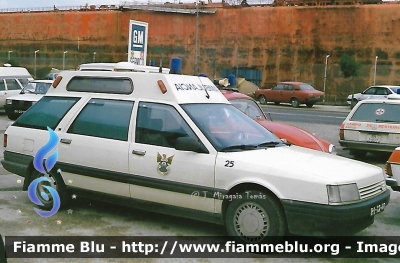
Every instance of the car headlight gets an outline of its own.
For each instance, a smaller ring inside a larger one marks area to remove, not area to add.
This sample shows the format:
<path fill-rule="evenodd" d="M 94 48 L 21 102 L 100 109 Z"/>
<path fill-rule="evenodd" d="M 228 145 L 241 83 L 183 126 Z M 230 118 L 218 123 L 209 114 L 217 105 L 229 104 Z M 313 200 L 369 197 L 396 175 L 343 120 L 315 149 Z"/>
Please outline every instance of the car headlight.
<path fill-rule="evenodd" d="M 11 105 L 12 104 L 12 100 L 6 99 L 6 103 L 7 105 Z"/>
<path fill-rule="evenodd" d="M 360 198 L 359 192 L 356 183 L 350 183 L 352 184 L 336 185 L 327 185 L 327 190 L 329 203 L 332 204 L 337 204 L 359 200 Z"/>
<path fill-rule="evenodd" d="M 336 149 L 336 148 L 332 143 L 331 145 L 330 143 L 329 148 L 328 150 L 330 154 L 336 155 L 337 154 Z"/>

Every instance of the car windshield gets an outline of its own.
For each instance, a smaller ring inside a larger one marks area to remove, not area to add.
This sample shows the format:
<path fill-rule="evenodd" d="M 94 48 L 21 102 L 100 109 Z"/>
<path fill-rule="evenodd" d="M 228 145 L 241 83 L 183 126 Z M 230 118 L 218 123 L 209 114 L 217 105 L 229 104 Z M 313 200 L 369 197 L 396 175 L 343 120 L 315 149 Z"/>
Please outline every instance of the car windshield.
<path fill-rule="evenodd" d="M 230 104 L 187 104 L 182 106 L 183 108 L 215 148 L 219 151 L 237 151 L 250 150 L 280 146 L 284 145 L 281 140 L 267 130 L 262 126 Z"/>
<path fill-rule="evenodd" d="M 46 94 L 47 91 L 52 84 L 50 83 L 29 82 L 24 88 L 23 87 L 22 93 L 27 93 L 42 94 Z"/>
<path fill-rule="evenodd" d="M 400 87 L 392 87 L 390 88 L 395 94 L 399 94 L 397 93 L 400 92 Z"/>
<path fill-rule="evenodd" d="M 311 85 L 307 84 L 300 84 L 299 87 L 301 90 L 314 90 L 314 89 Z"/>
<path fill-rule="evenodd" d="M 247 99 L 241 98 L 239 99 L 233 99 L 229 100 L 231 104 L 244 113 L 254 119 L 267 119 L 262 111 L 256 102 L 250 99 Z"/>
<path fill-rule="evenodd" d="M 400 112 L 400 104 L 378 103 L 364 103 L 359 106 L 353 115 L 350 119 L 352 121 L 373 122 L 380 123 L 388 122 L 386 123 L 400 123 L 400 114 L 397 113 Z"/>

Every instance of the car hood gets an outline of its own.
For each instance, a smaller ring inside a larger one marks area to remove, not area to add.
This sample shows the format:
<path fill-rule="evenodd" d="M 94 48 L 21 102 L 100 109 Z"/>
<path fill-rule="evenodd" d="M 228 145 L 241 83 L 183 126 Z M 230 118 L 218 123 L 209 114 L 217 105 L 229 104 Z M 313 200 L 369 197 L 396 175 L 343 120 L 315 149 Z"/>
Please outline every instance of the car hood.
<path fill-rule="evenodd" d="M 10 100 L 27 101 L 37 101 L 41 99 L 44 95 L 42 94 L 31 94 L 26 93 L 24 94 L 20 94 L 15 96 L 11 96 L 6 99 Z"/>
<path fill-rule="evenodd" d="M 257 122 L 280 138 L 285 139 L 291 144 L 325 152 L 329 152 L 329 147 L 330 143 L 329 142 L 314 135 L 306 131 L 296 127 L 277 122 L 274 122 L 266 120 L 256 119 Z"/>
<path fill-rule="evenodd" d="M 380 167 L 340 156 L 328 154 L 293 145 L 291 146 L 284 146 L 255 150 L 244 151 L 229 153 L 231 160 L 239 160 L 244 167 L 251 167 L 251 173 L 261 173 L 267 176 L 276 176 L 284 178 L 298 178 L 295 180 L 310 181 L 317 181 L 328 184 L 344 184 L 357 182 L 359 188 L 384 180 L 383 171 Z"/>

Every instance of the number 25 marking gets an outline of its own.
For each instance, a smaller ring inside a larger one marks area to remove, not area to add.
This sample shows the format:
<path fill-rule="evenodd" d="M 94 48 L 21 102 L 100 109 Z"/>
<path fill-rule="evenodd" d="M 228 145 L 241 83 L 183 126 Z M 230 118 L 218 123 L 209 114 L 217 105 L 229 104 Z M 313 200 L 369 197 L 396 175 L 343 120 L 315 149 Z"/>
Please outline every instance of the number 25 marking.
<path fill-rule="evenodd" d="M 234 161 L 231 161 L 227 160 L 224 162 L 226 162 L 224 166 L 227 167 L 233 167 L 234 165 Z"/>

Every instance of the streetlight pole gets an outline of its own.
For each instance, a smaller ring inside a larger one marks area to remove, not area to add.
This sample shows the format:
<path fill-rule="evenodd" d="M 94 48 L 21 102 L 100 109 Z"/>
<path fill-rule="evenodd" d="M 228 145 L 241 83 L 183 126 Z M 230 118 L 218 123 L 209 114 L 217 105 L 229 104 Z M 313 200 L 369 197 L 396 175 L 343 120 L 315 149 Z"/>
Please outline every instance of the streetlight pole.
<path fill-rule="evenodd" d="M 93 62 L 95 62 L 95 60 L 96 52 L 93 52 Z"/>
<path fill-rule="evenodd" d="M 377 84 L 376 83 L 376 76 L 377 62 L 378 56 L 376 56 L 375 61 L 374 72 L 374 76 L 373 85 Z"/>
<path fill-rule="evenodd" d="M 36 50 L 34 53 L 34 76 L 36 79 L 36 62 L 37 54 L 39 51 L 40 50 Z"/>
<path fill-rule="evenodd" d="M 65 68 L 65 59 L 66 53 L 69 51 L 64 51 L 63 54 L 63 71 Z"/>
<path fill-rule="evenodd" d="M 199 18 L 199 1 L 196 1 L 196 20 L 195 37 L 195 56 L 194 75 L 198 75 L 198 36 Z"/>
<path fill-rule="evenodd" d="M 12 51 L 8 51 L 8 61 L 10 61 L 10 53 L 14 52 Z"/>
<path fill-rule="evenodd" d="M 326 55 L 325 67 L 324 80 L 323 90 L 324 92 L 324 97 L 323 102 L 325 102 L 325 98 L 326 86 L 326 82 L 327 72 L 328 58 L 331 56 L 329 55 L 330 54 Z"/>

